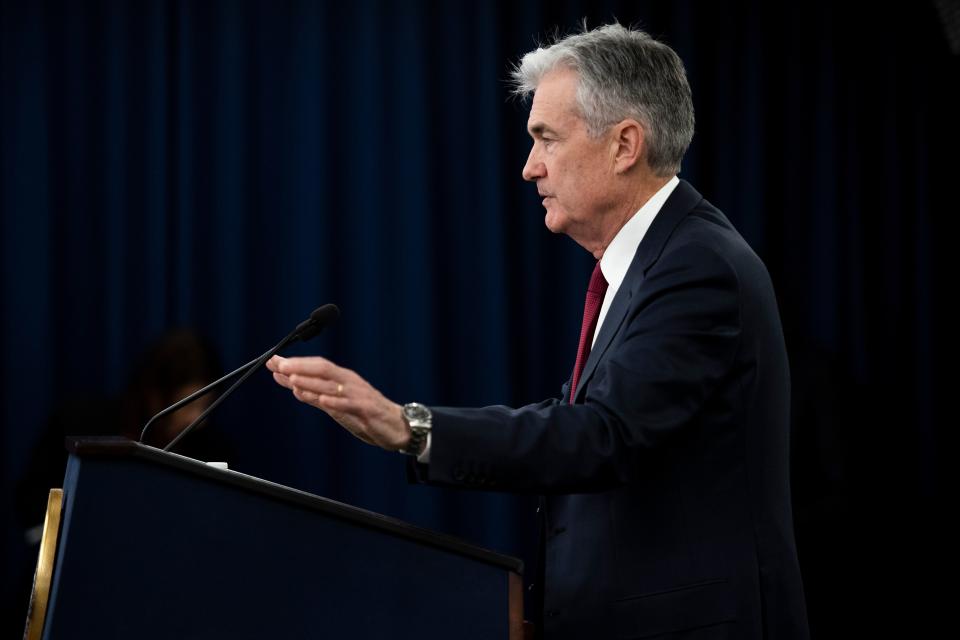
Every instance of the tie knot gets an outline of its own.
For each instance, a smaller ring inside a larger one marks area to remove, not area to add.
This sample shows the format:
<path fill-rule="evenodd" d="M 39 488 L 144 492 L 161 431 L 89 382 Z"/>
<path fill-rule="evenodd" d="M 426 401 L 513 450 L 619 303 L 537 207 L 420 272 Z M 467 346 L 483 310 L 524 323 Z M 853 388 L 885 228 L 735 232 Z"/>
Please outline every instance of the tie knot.
<path fill-rule="evenodd" d="M 589 282 L 588 289 L 589 292 L 598 294 L 602 294 L 606 291 L 608 284 L 603 275 L 600 261 L 597 261 Z"/>

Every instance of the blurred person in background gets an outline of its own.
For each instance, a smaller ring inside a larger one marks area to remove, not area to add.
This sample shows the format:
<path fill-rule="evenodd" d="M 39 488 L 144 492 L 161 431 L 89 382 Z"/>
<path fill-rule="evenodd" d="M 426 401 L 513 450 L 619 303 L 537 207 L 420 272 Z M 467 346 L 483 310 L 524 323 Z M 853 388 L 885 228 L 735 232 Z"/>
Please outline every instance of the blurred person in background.
<path fill-rule="evenodd" d="M 27 558 L 21 580 L 22 611 L 26 610 L 34 569 L 33 563 L 39 547 L 49 491 L 62 486 L 67 458 L 64 439 L 68 436 L 123 436 L 137 441 L 146 422 L 159 411 L 217 379 L 222 374 L 219 358 L 212 344 L 192 329 L 177 329 L 166 333 L 150 345 L 134 362 L 125 389 L 116 397 L 75 397 L 56 408 L 50 417 L 17 489 L 17 526 L 23 533 L 24 553 Z M 231 458 L 231 447 L 215 424 L 208 419 L 178 445 L 175 453 L 206 461 L 225 461 Z M 193 421 L 210 405 L 218 390 L 206 395 L 154 423 L 146 435 L 144 443 L 162 448 Z"/>

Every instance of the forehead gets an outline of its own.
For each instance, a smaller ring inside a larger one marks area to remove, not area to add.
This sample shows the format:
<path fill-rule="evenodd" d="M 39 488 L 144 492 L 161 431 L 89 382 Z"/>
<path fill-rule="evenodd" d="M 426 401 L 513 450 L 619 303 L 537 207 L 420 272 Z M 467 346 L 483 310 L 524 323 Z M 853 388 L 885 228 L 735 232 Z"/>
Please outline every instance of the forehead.
<path fill-rule="evenodd" d="M 576 103 L 576 94 L 578 79 L 578 75 L 576 71 L 566 68 L 558 68 L 544 75 L 535 91 L 528 120 L 528 130 L 532 133 L 540 132 L 545 128 L 557 130 L 573 127 L 580 119 Z"/>

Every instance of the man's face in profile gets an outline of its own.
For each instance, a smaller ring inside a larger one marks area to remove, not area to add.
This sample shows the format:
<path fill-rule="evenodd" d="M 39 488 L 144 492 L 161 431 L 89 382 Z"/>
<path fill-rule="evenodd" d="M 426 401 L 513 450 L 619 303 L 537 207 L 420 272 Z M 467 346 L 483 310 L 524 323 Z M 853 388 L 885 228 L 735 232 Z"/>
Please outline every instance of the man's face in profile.
<path fill-rule="evenodd" d="M 533 145 L 523 171 L 524 179 L 535 182 L 546 210 L 545 224 L 553 233 L 565 233 L 590 251 L 587 244 L 597 236 L 604 213 L 613 207 L 613 189 L 609 188 L 613 172 L 614 147 L 609 144 L 608 136 L 602 135 L 597 139 L 590 138 L 576 101 L 578 75 L 575 71 L 562 67 L 546 74 L 536 89 L 528 122 L 528 131 L 533 139 Z"/>

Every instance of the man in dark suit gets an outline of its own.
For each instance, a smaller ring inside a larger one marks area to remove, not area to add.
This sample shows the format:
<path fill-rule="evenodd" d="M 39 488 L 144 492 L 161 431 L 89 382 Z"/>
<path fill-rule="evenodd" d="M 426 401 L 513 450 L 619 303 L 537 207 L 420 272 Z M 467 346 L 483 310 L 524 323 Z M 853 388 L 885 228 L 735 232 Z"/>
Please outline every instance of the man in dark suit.
<path fill-rule="evenodd" d="M 514 74 L 519 93 L 534 95 L 528 126 L 533 145 L 523 173 L 544 198 L 547 228 L 570 236 L 599 260 L 588 287 L 576 364 L 561 397 L 517 409 L 502 407 L 462 409 L 393 404 L 354 372 L 320 358 L 276 358 L 268 364 L 277 379 L 301 400 L 323 409 L 365 442 L 416 456 L 411 476 L 434 484 L 542 494 L 541 595 L 545 637 L 798 638 L 808 637 L 804 600 L 793 535 L 789 482 L 789 369 L 774 291 L 765 267 L 725 216 L 676 174 L 693 134 L 693 106 L 682 63 L 672 50 L 641 32 L 612 25 L 573 36 L 526 55 Z"/>

